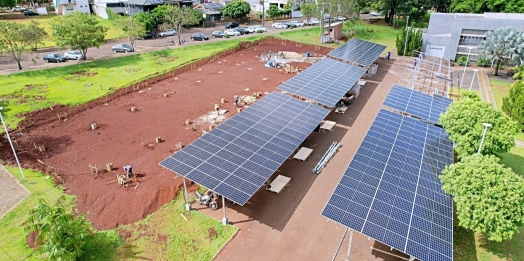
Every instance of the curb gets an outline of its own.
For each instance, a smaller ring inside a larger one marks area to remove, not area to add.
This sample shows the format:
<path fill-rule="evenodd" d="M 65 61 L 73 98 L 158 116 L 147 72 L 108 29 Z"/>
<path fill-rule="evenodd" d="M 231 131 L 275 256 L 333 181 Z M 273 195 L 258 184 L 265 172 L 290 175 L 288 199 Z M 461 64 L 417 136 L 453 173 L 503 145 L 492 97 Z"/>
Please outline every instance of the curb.
<path fill-rule="evenodd" d="M 223 251 L 227 246 L 234 238 L 239 232 L 241 230 L 237 227 L 236 226 L 237 230 L 225 243 L 222 247 L 211 259 L 211 261 L 217 260 L 216 259 L 221 252 L 223 252 Z M 232 226 L 234 227 L 233 224 Z"/>

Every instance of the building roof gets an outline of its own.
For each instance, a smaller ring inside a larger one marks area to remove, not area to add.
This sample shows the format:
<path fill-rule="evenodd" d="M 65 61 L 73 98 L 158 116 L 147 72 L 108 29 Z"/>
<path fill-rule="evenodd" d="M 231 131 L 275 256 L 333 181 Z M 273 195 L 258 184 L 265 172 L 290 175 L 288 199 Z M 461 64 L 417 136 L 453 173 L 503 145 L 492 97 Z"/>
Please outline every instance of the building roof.
<path fill-rule="evenodd" d="M 119 14 L 125 14 L 127 13 L 126 8 L 122 7 L 109 7 L 111 6 L 107 7 L 112 10 L 114 13 Z"/>
<path fill-rule="evenodd" d="M 455 16 L 457 18 L 461 18 L 480 19 L 486 19 L 507 20 L 524 20 L 524 14 L 518 13 L 494 13 L 486 12 L 482 14 L 457 13 Z"/>
<path fill-rule="evenodd" d="M 323 26 L 325 27 L 325 28 L 337 26 L 342 24 L 342 22 L 336 22 L 334 23 L 329 24 Z"/>

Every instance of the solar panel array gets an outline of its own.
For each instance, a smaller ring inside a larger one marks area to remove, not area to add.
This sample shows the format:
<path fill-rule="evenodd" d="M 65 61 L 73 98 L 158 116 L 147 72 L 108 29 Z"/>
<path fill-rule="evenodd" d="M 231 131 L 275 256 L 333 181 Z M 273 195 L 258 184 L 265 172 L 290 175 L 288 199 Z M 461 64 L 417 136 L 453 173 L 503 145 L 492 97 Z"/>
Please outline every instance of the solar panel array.
<path fill-rule="evenodd" d="M 338 48 L 328 53 L 328 56 L 356 63 L 365 66 L 370 66 L 381 54 L 386 48 L 386 46 L 362 40 L 354 38 L 344 44 Z"/>
<path fill-rule="evenodd" d="M 281 165 L 291 154 L 311 133 L 327 115 L 330 111 L 319 106 L 298 100 L 281 93 L 273 92 L 185 147 L 158 164 L 173 171 L 220 194 L 240 205 L 244 205 L 248 200 Z"/>
<path fill-rule="evenodd" d="M 393 108 L 430 121 L 436 123 L 439 121 L 440 115 L 446 111 L 449 106 L 453 101 L 451 99 L 438 95 L 429 95 L 404 87 L 394 84 L 383 104 L 385 106 Z"/>
<path fill-rule="evenodd" d="M 443 129 L 425 123 L 418 120 L 381 109 L 322 213 L 326 217 L 375 239 L 423 261 L 434 261 L 453 260 L 453 214 L 452 198 L 443 192 L 438 176 L 445 167 L 453 162 L 453 147 Z"/>
<path fill-rule="evenodd" d="M 278 89 L 300 96 L 329 107 L 334 107 L 340 100 L 365 73 L 367 69 L 341 62 L 331 59 L 324 58 L 319 61 L 298 74 L 278 87 Z"/>

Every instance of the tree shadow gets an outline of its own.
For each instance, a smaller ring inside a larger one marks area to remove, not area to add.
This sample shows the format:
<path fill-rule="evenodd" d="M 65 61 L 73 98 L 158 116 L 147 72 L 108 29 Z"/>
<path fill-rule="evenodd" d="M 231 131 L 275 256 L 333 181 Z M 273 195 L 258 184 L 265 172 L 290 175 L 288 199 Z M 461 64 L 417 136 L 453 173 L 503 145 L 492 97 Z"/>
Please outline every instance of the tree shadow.
<path fill-rule="evenodd" d="M 106 231 L 98 231 L 87 241 L 82 254 L 78 260 L 88 260 L 113 261 L 131 258 L 131 259 L 152 260 L 139 255 L 143 252 L 137 250 L 136 246 L 126 242 L 125 239 L 122 239 L 115 230 L 110 230 Z"/>
<path fill-rule="evenodd" d="M 459 226 L 459 222 L 456 215 L 456 211 L 454 209 L 453 234 L 453 256 L 454 260 L 469 261 L 477 261 L 477 255 L 474 232 L 468 229 Z"/>
<path fill-rule="evenodd" d="M 479 247 L 492 254 L 496 256 L 505 260 L 524 260 L 524 251 L 522 250 L 522 246 L 524 242 L 524 227 L 519 228 L 520 233 L 516 233 L 511 240 L 500 242 L 496 242 L 488 240 L 486 236 L 482 235 L 478 237 L 479 241 Z"/>
<path fill-rule="evenodd" d="M 524 165 L 521 163 L 524 162 L 524 156 L 522 156 L 516 153 L 509 151 L 511 152 L 503 153 L 502 153 L 497 156 L 501 159 L 499 163 L 505 165 L 505 167 L 508 167 L 512 169 L 516 174 L 524 178 Z M 520 148 L 516 148 L 521 150 L 523 150 Z"/>

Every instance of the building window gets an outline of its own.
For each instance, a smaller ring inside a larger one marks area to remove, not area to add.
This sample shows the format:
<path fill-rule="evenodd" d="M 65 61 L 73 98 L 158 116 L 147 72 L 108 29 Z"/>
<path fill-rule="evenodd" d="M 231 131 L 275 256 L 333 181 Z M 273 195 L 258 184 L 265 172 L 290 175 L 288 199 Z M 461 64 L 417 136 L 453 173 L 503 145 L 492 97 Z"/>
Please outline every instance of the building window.
<path fill-rule="evenodd" d="M 73 11 L 74 9 L 74 7 L 72 6 L 66 6 L 66 10 L 69 11 Z"/>

